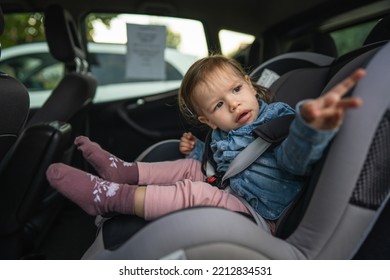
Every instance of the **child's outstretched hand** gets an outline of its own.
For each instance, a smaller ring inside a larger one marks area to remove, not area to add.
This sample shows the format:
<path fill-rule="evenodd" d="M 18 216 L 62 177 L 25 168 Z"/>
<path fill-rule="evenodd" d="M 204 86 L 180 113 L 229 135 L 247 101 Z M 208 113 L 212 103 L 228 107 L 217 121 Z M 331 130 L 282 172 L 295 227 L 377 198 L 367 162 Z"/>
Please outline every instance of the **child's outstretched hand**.
<path fill-rule="evenodd" d="M 191 132 L 186 132 L 185 134 L 184 132 L 180 140 L 180 142 L 179 149 L 182 154 L 186 155 L 190 154 L 195 146 L 196 139 L 195 135 L 194 137 Z"/>
<path fill-rule="evenodd" d="M 334 87 L 326 93 L 316 99 L 306 101 L 301 105 L 300 110 L 303 119 L 309 123 L 313 127 L 317 129 L 334 129 L 340 126 L 343 121 L 345 112 L 351 108 L 359 108 L 362 104 L 362 100 L 357 97 L 352 97 L 342 98 L 347 92 L 357 84 L 357 82 L 365 76 L 365 70 L 361 69 L 358 69 L 348 77 Z"/>

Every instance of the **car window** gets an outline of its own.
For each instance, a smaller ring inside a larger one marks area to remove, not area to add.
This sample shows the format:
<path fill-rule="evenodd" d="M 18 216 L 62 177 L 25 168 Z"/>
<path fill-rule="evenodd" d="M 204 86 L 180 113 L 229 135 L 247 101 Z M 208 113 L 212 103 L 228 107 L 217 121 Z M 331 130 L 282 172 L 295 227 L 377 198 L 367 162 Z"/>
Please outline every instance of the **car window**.
<path fill-rule="evenodd" d="M 119 83 L 138 82 L 153 81 L 153 79 L 145 79 L 129 78 L 125 76 L 126 68 L 126 62 L 125 55 L 120 54 L 102 53 L 91 53 L 90 55 L 92 63 L 91 63 L 90 67 L 92 75 L 97 79 L 99 85 L 115 84 Z M 180 80 L 183 78 L 183 74 L 178 71 L 174 66 L 165 61 L 166 81 L 176 80 Z"/>
<path fill-rule="evenodd" d="M 98 86 L 94 102 L 106 102 L 121 99 L 136 98 L 176 89 L 180 86 L 183 76 L 189 67 L 199 58 L 209 54 L 203 25 L 200 21 L 168 17 L 125 14 L 105 14 L 93 13 L 85 16 L 87 40 L 88 59 L 91 73 L 97 78 Z M 0 70 L 20 80 L 27 88 L 30 94 L 31 108 L 39 108 L 64 76 L 65 66 L 50 55 L 45 36 L 43 22 L 44 18 L 42 13 L 14 13 L 5 15 L 7 24 L 1 41 L 2 45 L 2 50 L 0 62 Z M 164 74 L 162 78 L 146 75 L 142 77 L 133 78 L 126 74 L 127 66 L 127 35 L 126 28 L 128 24 L 136 24 L 142 26 L 164 26 L 166 32 L 164 56 L 162 63 Z"/>
<path fill-rule="evenodd" d="M 347 53 L 362 46 L 363 43 L 370 31 L 376 23 L 376 21 L 372 21 L 365 23 L 356 25 L 334 31 L 330 33 L 335 42 L 337 50 L 339 55 L 342 55 Z"/>
<path fill-rule="evenodd" d="M 230 30 L 222 29 L 219 33 L 219 42 L 220 40 L 222 54 L 232 57 L 236 53 L 252 44 L 255 39 L 255 37 L 254 36 L 249 34 L 232 31 Z"/>
<path fill-rule="evenodd" d="M 39 53 L 23 54 L 28 52 L 28 46 L 21 46 L 19 54 L 12 57 L 3 59 L 0 63 L 0 71 L 8 74 L 16 78 L 24 84 L 31 92 L 43 90 L 51 90 L 55 88 L 63 76 L 64 74 L 64 66 L 47 53 Z"/>
<path fill-rule="evenodd" d="M 85 20 L 87 28 L 88 52 L 90 68 L 92 73 L 98 81 L 99 86 L 105 86 L 98 88 L 96 102 L 115 100 L 118 96 L 131 98 L 145 96 L 178 88 L 185 73 L 192 64 L 199 58 L 207 55 L 208 51 L 205 33 L 202 23 L 198 21 L 185 19 L 157 16 L 152 16 L 128 14 L 108 14 L 92 13 L 87 15 Z M 143 33 L 141 40 L 149 40 L 154 36 L 164 36 L 163 43 L 152 43 L 146 46 L 151 48 L 150 53 L 155 53 L 160 47 L 163 52 L 162 61 L 150 59 L 150 71 L 157 67 L 162 67 L 164 75 L 157 77 L 145 71 L 144 75 L 138 76 L 129 75 L 129 65 L 136 59 L 137 53 L 131 53 L 131 44 L 141 44 L 136 37 L 130 37 L 129 29 L 135 27 L 142 31 L 148 27 L 163 27 L 165 34 L 153 33 Z"/>

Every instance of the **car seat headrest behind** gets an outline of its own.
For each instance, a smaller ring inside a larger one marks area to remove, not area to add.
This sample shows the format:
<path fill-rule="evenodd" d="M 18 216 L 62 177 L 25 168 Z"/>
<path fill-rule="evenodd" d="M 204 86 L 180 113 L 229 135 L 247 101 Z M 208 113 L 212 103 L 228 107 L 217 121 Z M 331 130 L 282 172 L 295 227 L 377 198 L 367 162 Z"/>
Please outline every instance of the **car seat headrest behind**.
<path fill-rule="evenodd" d="M 313 52 L 333 57 L 337 57 L 338 55 L 336 45 L 333 39 L 329 34 L 325 33 L 316 33 L 307 37 L 301 38 L 293 42 L 290 46 L 288 52 L 306 51 Z"/>
<path fill-rule="evenodd" d="M 58 5 L 49 5 L 45 11 L 45 18 L 44 22 L 45 28 L 45 32 L 50 52 L 57 60 L 66 63 L 74 63 L 78 59 L 83 61 L 87 58 L 75 23 L 71 14 L 64 8 Z"/>
<path fill-rule="evenodd" d="M 386 41 L 390 39 L 390 15 L 387 15 L 389 16 L 383 18 L 377 22 L 377 23 L 370 32 L 362 45 L 366 45 L 382 41 Z"/>

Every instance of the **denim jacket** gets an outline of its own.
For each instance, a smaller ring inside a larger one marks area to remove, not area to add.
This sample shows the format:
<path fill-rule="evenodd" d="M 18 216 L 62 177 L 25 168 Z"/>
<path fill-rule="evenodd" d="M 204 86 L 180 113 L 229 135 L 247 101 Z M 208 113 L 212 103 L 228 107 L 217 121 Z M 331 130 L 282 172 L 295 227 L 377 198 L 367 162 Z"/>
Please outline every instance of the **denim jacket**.
<path fill-rule="evenodd" d="M 274 220 L 278 219 L 283 212 L 294 199 L 301 190 L 306 176 L 310 174 L 313 164 L 319 160 L 328 144 L 335 134 L 337 130 L 317 130 L 309 126 L 300 116 L 298 103 L 296 116 L 291 125 L 289 134 L 283 142 L 274 148 L 266 151 L 253 163 L 245 170 L 230 178 L 230 186 L 235 194 L 243 198 L 265 219 Z M 213 152 L 214 159 L 217 164 L 217 171 L 225 172 L 233 159 L 250 143 L 255 139 L 252 130 L 259 125 L 271 119 L 284 115 L 295 114 L 294 110 L 286 104 L 280 102 L 268 104 L 262 101 L 258 119 L 253 123 L 228 132 L 217 129 L 213 131 L 210 146 Z M 199 139 L 189 157 L 201 160 L 205 149 L 204 143 Z"/>

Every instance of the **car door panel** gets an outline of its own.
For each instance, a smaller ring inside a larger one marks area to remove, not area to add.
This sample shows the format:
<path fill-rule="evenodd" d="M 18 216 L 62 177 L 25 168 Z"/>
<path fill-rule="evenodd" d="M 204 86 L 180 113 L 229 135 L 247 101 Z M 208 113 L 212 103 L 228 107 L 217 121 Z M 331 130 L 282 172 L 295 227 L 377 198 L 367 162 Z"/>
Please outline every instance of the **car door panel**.
<path fill-rule="evenodd" d="M 192 127 L 185 121 L 181 115 L 177 105 L 177 90 L 142 98 L 129 99 L 118 101 L 102 103 L 95 103 L 91 111 L 90 126 L 90 135 L 91 139 L 99 143 L 101 146 L 117 156 L 125 160 L 133 160 L 148 147 L 160 141 L 168 139 L 179 139 L 184 131 L 190 131 L 202 138 L 203 132 L 198 128 Z"/>

